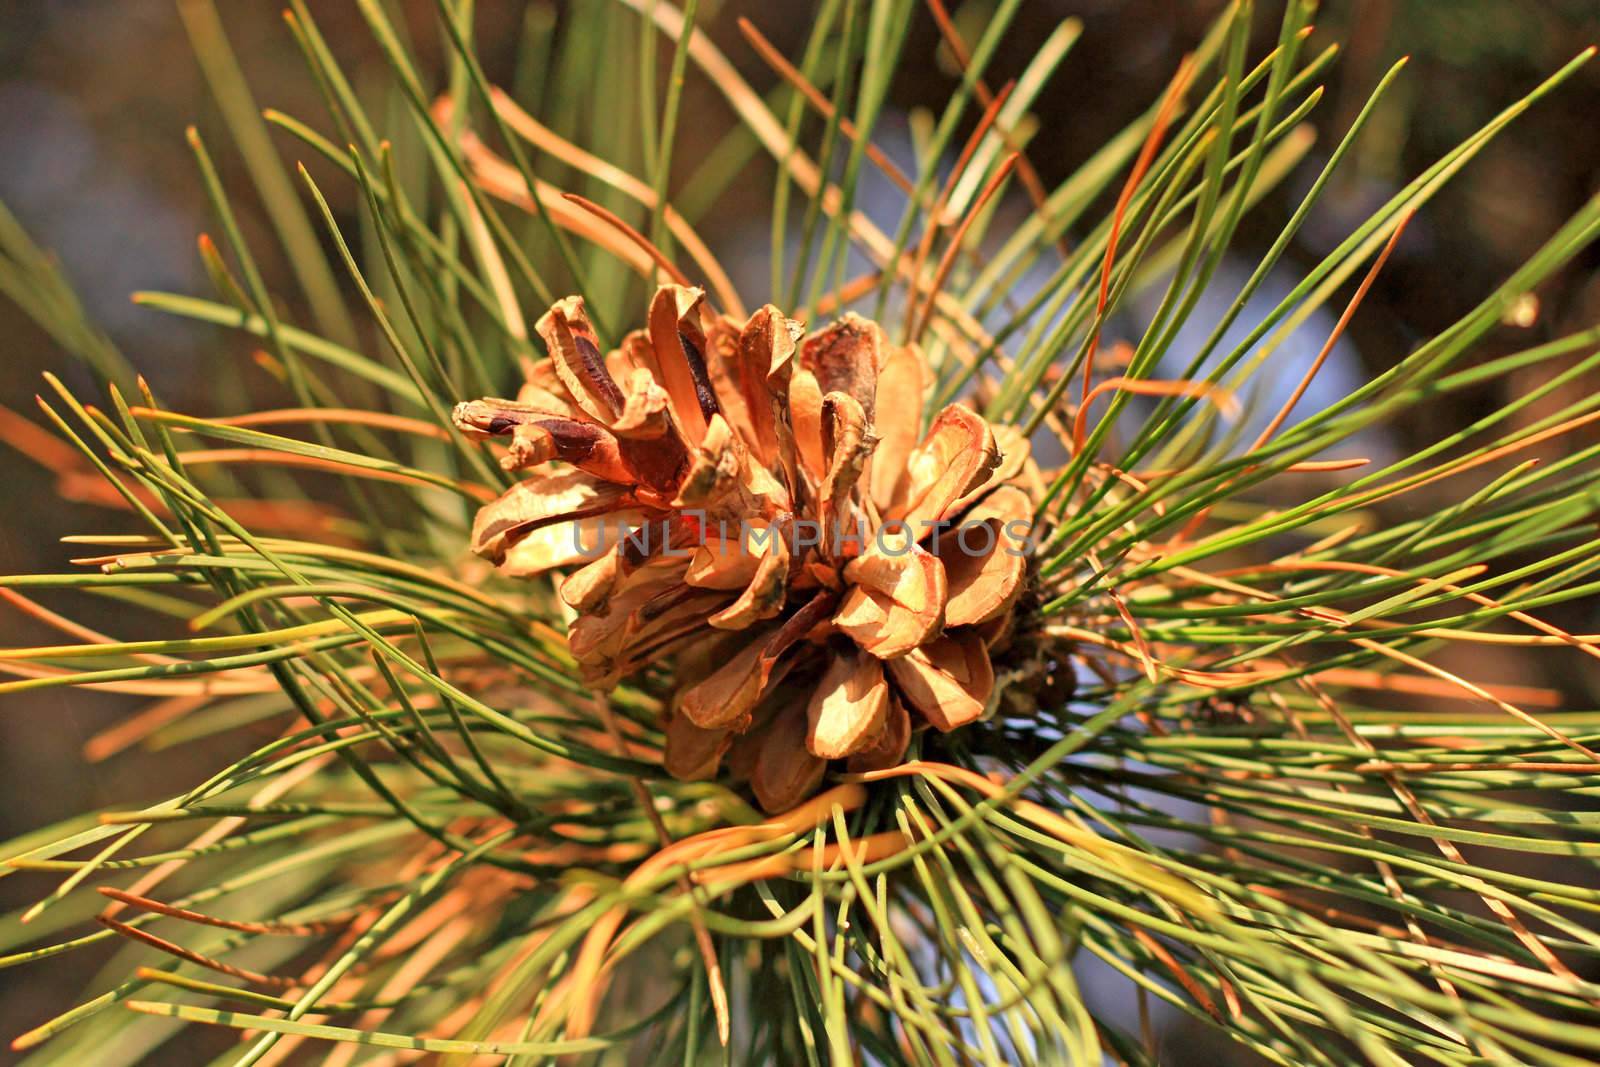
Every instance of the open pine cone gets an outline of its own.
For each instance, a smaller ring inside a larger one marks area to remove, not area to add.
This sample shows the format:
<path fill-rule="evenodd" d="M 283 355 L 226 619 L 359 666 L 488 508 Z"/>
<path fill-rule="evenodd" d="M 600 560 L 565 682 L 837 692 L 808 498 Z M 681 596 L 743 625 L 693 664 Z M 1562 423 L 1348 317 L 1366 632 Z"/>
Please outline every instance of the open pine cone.
<path fill-rule="evenodd" d="M 857 771 L 899 762 L 918 723 L 950 731 L 983 716 L 995 688 L 989 648 L 1006 637 L 1025 573 L 1031 500 L 1018 483 L 1029 463 L 1027 440 L 957 404 L 943 408 L 922 435 L 920 418 L 933 378 L 919 348 L 890 346 L 879 326 L 852 313 L 813 335 L 769 305 L 740 324 L 708 310 L 701 290 L 665 285 L 651 301 L 647 325 L 603 358 L 580 297 L 561 300 L 536 323 L 552 359 L 534 366 L 516 400 L 487 399 L 458 405 L 454 422 L 471 437 L 510 437 L 503 465 L 530 475 L 478 513 L 472 547 L 512 577 L 571 567 L 559 590 L 577 614 L 568 641 L 589 682 L 605 689 L 648 665 L 673 661 L 678 684 L 666 728 L 666 767 L 679 778 L 713 778 L 726 762 L 731 779 L 747 781 L 768 811 L 785 810 L 817 789 L 829 760 L 844 759 Z"/>

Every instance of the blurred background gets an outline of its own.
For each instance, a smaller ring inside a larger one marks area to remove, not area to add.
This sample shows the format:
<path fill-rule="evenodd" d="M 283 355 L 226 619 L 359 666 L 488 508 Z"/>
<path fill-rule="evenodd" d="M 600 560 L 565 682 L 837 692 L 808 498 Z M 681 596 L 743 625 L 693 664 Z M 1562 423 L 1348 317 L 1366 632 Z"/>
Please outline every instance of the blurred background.
<path fill-rule="evenodd" d="M 135 288 L 201 293 L 210 287 L 194 246 L 197 232 L 215 229 L 183 133 L 190 122 L 209 135 L 270 284 L 279 294 L 296 291 L 237 156 L 228 145 L 173 0 L 9 0 L 0 27 L 0 199 L 60 262 L 92 316 L 173 408 L 215 411 L 215 368 L 249 355 L 239 339 L 133 306 L 127 296 Z M 1318 42 L 1346 42 L 1314 118 L 1323 135 L 1303 168 L 1246 219 L 1237 247 L 1245 266 L 1271 243 L 1326 151 L 1394 60 L 1409 54 L 1413 61 L 1285 261 L 1290 268 L 1310 266 L 1402 183 L 1600 36 L 1600 5 L 1584 0 L 1328 0 L 1318 20 Z M 1600 63 L 1595 63 L 1513 125 L 1418 217 L 1353 323 L 1326 380 L 1332 388 L 1388 366 L 1479 301 L 1600 187 Z M 1081 18 L 1083 35 L 1034 109 L 1042 123 L 1028 154 L 1048 185 L 1059 181 L 1154 100 L 1223 6 L 1215 0 L 1028 0 L 988 79 L 994 85 L 1018 74 L 1060 18 Z M 102 762 L 89 742 L 131 709 L 121 697 L 52 690 L 0 699 L 0 841 L 106 803 L 137 804 L 214 765 L 207 751 L 130 752 Z M 73 553 L 57 540 L 67 533 L 131 529 L 133 521 L 57 496 L 51 469 L 9 451 L 0 460 L 0 572 L 60 571 Z M 227 3 L 223 8 L 231 41 L 260 104 L 327 126 L 315 87 L 273 3 Z M 703 236 L 741 272 L 749 293 L 764 291 L 770 164 L 763 158 L 704 221 Z M 1592 249 L 1540 292 L 1537 318 L 1499 332 L 1471 358 L 1482 359 L 1600 321 L 1600 261 Z M 104 957 L 89 954 L 0 972 L 0 1036 L 6 1040 L 73 1003 Z M 85 387 L 89 379 L 0 294 L 0 406 L 32 416 L 41 371 L 51 370 Z M 797 51 L 809 27 L 809 4 L 702 0 L 701 23 L 754 85 L 769 88 L 774 78 L 736 32 L 735 18 L 747 14 L 787 54 Z M 879 139 L 893 152 L 914 110 L 941 104 L 956 80 L 931 18 L 917 22 Z M 529 28 L 562 19 L 561 3 L 478 0 L 478 37 L 491 78 L 509 83 L 514 49 Z M 380 60 L 358 15 L 346 0 L 311 0 L 310 8 L 358 86 L 382 78 Z M 690 73 L 677 161 L 684 176 L 730 119 L 723 101 Z M 1430 414 L 1427 424 L 1388 427 L 1395 447 L 1430 440 L 1530 386 L 1511 377 Z M 1576 666 L 1553 678 L 1514 658 L 1485 666 L 1478 669 L 1499 681 L 1555 686 L 1591 707 L 1600 685 Z M 429 0 L 392 3 L 407 18 L 421 59 L 436 66 L 441 55 Z M 39 642 L 51 634 L 0 603 L 0 646 Z M 194 1064 L 217 1050 L 201 1036 L 150 1057 L 150 1063 Z M 116 615 L 103 604 L 52 602 L 52 606 L 118 634 Z M 0 916 L 37 896 L 38 882 L 0 878 Z M 948 0 L 970 40 L 981 29 L 992 2 Z M 1597 630 L 1593 604 L 1574 604 L 1552 619 L 1579 633 Z M 1270 47 L 1279 11 L 1261 2 L 1256 57 Z M 1173 1063 L 1224 1062 L 1182 1035 L 1185 1050 Z M 353 218 L 347 182 L 324 186 L 348 198 L 334 208 Z M 1554 395 L 1528 421 L 1565 401 Z M 1600 381 L 1569 386 L 1591 393 Z"/>

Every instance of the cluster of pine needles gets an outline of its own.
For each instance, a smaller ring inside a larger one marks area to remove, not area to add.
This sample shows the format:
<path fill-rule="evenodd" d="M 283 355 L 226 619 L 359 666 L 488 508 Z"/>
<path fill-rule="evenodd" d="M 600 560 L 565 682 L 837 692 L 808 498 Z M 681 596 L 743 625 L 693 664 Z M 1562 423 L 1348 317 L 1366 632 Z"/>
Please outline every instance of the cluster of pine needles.
<path fill-rule="evenodd" d="M 61 632 L 63 644 L 0 650 L 0 693 L 68 686 L 137 696 L 146 704 L 90 743 L 97 758 L 140 744 L 167 750 L 174 792 L 139 796 L 6 844 L 0 874 L 40 885 L 35 904 L 0 920 L 0 967 L 69 966 L 80 951 L 108 961 L 86 998 L 14 1040 L 34 1064 L 129 1063 L 193 1025 L 235 1034 L 217 1063 L 1156 1064 L 1158 1007 L 1280 1064 L 1589 1064 L 1600 1054 L 1600 842 L 1586 803 L 1600 784 L 1600 712 L 1565 706 L 1562 694 L 1459 676 L 1440 655 L 1478 642 L 1520 655 L 1600 656 L 1600 636 L 1568 634 L 1539 612 L 1597 591 L 1600 464 L 1573 432 L 1600 418 L 1600 398 L 1561 391 L 1600 367 L 1600 327 L 1485 360 L 1474 348 L 1600 235 L 1600 201 L 1591 202 L 1469 313 L 1321 411 L 1305 396 L 1411 218 L 1507 126 L 1591 58 L 1586 50 L 1404 186 L 1307 271 L 1284 257 L 1402 70 L 1389 71 L 1351 125 L 1313 152 L 1310 122 L 1336 49 L 1314 45 L 1311 2 L 1289 0 L 1272 50 L 1251 55 L 1252 3 L 1236 0 L 1141 115 L 1053 188 L 1030 165 L 1027 144 L 1053 123 L 1034 106 L 1079 37 L 1064 20 L 1004 86 L 988 71 L 1022 2 L 998 0 L 988 21 L 964 35 L 940 0 L 818 0 L 802 50 L 788 58 L 745 22 L 739 66 L 670 0 L 529 6 L 509 89 L 492 83 L 475 50 L 473 0 L 434 0 L 441 69 L 422 68 L 412 32 L 381 0 L 358 0 L 387 78 L 355 84 L 301 0 L 284 17 L 327 109 L 302 119 L 258 106 L 210 0 L 180 2 L 227 140 L 187 137 L 216 225 L 199 243 L 213 295 L 135 294 L 240 351 L 244 411 L 173 412 L 84 315 L 52 259 L 0 215 L 0 288 L 101 383 L 90 400 L 48 376 L 36 414 L 4 413 L 5 440 L 58 473 L 61 494 L 108 508 L 111 533 L 74 536 L 63 573 L 0 577 L 5 605 Z M 733 315 L 766 301 L 815 326 L 853 308 L 928 352 L 939 404 L 962 398 L 1058 458 L 1040 491 L 1026 635 L 998 683 L 1030 679 L 986 721 L 948 735 L 919 734 L 904 765 L 830 780 L 804 805 L 771 819 L 722 783 L 673 781 L 660 766 L 667 664 L 597 695 L 579 683 L 550 582 L 507 582 L 465 551 L 473 513 L 511 482 L 488 448 L 453 431 L 454 400 L 510 394 L 541 349 L 528 324 L 557 297 L 581 293 L 604 343 L 614 345 L 660 280 L 702 285 Z M 694 229 L 736 182 L 770 172 L 770 288 L 724 270 Z M 921 19 L 932 19 L 960 77 L 946 102 L 910 121 L 912 167 L 873 142 Z M 1359 456 L 1374 432 L 1508 375 L 1545 368 L 1537 388 L 1398 459 Z M 1243 214 L 1292 173 L 1305 191 L 1237 292 L 1220 293 Z M 1249 418 L 1250 397 L 1323 310 L 1338 321 L 1287 403 Z M 271 290 L 239 222 L 241 197 L 272 220 L 293 275 Z M 121 633 L 98 633 L 60 612 L 83 594 L 120 604 Z M 892 231 L 868 216 L 861 191 L 877 182 L 901 205 Z M 725 130 L 698 159 L 674 158 L 680 126 Z M 214 159 L 237 153 L 254 188 L 225 189 Z M 726 108 L 688 116 L 685 82 L 710 87 Z M 1117 973 L 1124 1011 L 1079 983 Z M 1290 273 L 1294 286 L 1272 305 L 1262 283 Z M 221 767 L 181 755 L 249 749 Z M 766 64 L 765 91 L 739 73 Z"/>

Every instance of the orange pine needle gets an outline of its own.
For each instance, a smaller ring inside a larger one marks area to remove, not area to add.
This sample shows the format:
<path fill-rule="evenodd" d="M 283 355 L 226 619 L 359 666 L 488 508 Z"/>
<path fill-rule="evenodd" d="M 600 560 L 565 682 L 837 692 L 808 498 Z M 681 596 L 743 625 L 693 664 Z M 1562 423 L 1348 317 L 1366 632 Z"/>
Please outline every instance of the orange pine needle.
<path fill-rule="evenodd" d="M 280 989 L 293 987 L 298 984 L 295 980 L 248 970 L 201 954 L 145 931 L 104 915 L 96 918 L 102 925 L 131 940 L 137 941 L 178 958 L 216 972 L 256 984 Z"/>
<path fill-rule="evenodd" d="M 1600 420 L 1600 412 L 1591 412 L 1565 421 L 1557 425 L 1497 447 L 1474 458 L 1446 464 L 1420 479 L 1365 499 L 1362 503 L 1372 503 L 1404 494 L 1433 483 L 1488 464 Z"/>
<path fill-rule="evenodd" d="M 926 331 L 932 318 L 937 299 L 959 253 L 967 231 L 1013 170 L 1020 156 L 1013 153 L 1005 160 L 991 177 L 956 230 L 936 270 L 925 301 L 919 327 L 910 334 L 910 340 L 915 341 Z"/>
<path fill-rule="evenodd" d="M 142 741 L 155 731 L 206 705 L 212 699 L 203 693 L 162 699 L 153 702 L 139 712 L 90 737 L 83 745 L 83 757 L 90 763 L 102 762 Z"/>
<path fill-rule="evenodd" d="M 617 256 L 632 269 L 648 275 L 652 269 L 650 257 L 637 255 L 636 245 L 619 239 L 612 228 L 594 225 L 594 218 L 564 201 L 559 190 L 539 179 L 531 193 L 519 170 L 496 155 L 470 132 L 463 132 L 458 143 L 471 169 L 473 182 L 493 196 L 527 211 L 534 211 L 534 192 L 555 223 Z M 559 139 L 513 105 L 503 94 L 497 94 L 497 108 L 512 128 L 540 147 L 584 172 L 596 176 L 652 210 L 657 202 L 652 192 L 635 178 Z M 728 275 L 688 223 L 669 205 L 662 210 L 665 225 L 702 270 L 712 290 L 728 313 L 738 318 L 744 314 L 743 305 Z M 435 106 L 435 114 L 448 116 L 448 97 Z"/>
<path fill-rule="evenodd" d="M 245 427 L 291 423 L 335 423 L 361 425 L 379 429 L 385 429 L 442 440 L 449 440 L 451 436 L 447 430 L 437 424 L 384 412 L 342 408 L 286 408 L 257 411 L 233 416 L 216 417 L 210 420 L 221 425 Z M 129 410 L 135 417 L 158 417 L 160 413 L 157 409 L 134 407 Z"/>
<path fill-rule="evenodd" d="M 826 180 L 817 164 L 788 134 L 757 93 L 702 30 L 688 27 L 679 8 L 669 4 L 649 4 L 644 0 L 622 0 L 635 11 L 651 20 L 670 41 L 686 39 L 688 53 L 712 84 L 716 85 L 743 123 L 807 196 L 818 198 L 829 218 L 840 218 L 852 241 L 879 267 L 904 280 L 914 293 L 927 290 L 928 281 L 912 273 L 910 252 L 897 252 L 895 241 L 875 225 L 860 208 L 846 212 L 842 190 Z M 993 338 L 959 300 L 941 292 L 936 293 L 938 308 L 963 337 L 981 348 L 995 347 Z"/>
<path fill-rule="evenodd" d="M 1017 153 L 1019 157 L 1018 169 L 1019 177 L 1036 211 L 1048 214 L 1048 192 L 1036 169 L 1027 158 L 1025 150 L 1011 129 L 996 125 L 996 130 L 1008 150 Z M 927 5 L 937 24 L 942 37 L 961 70 L 964 74 L 970 65 L 971 55 L 965 41 L 951 18 L 942 0 L 927 0 Z M 980 76 L 974 81 L 974 88 L 980 103 L 997 111 L 995 104 L 997 97 L 990 89 L 986 81 Z M 1055 246 L 1064 259 L 1069 254 L 1065 238 L 1058 238 Z"/>
<path fill-rule="evenodd" d="M 587 152 L 543 125 L 521 108 L 502 90 L 494 88 L 491 93 L 495 109 L 511 129 L 544 152 L 610 185 L 652 211 L 658 201 L 652 188 L 645 182 L 624 170 Z M 664 224 L 705 276 L 709 287 L 727 312 L 736 318 L 745 317 L 745 307 L 726 270 L 693 228 L 669 202 L 662 209 Z M 444 97 L 435 105 L 437 114 L 448 117 L 450 104 L 448 97 Z M 480 145 L 480 157 L 472 160 L 475 165 L 490 154 Z"/>
<path fill-rule="evenodd" d="M 881 271 L 872 270 L 848 281 L 843 285 L 819 298 L 814 310 L 819 317 L 833 314 L 874 291 L 880 283 L 883 276 Z"/>
<path fill-rule="evenodd" d="M 1151 935 L 1139 927 L 1131 927 L 1133 936 L 1143 946 L 1163 965 L 1191 998 L 1219 1024 L 1225 1024 L 1226 1020 L 1211 997 L 1177 961 L 1166 948 Z"/>
<path fill-rule="evenodd" d="M 1248 449 L 1247 454 L 1257 451 L 1269 441 L 1282 426 L 1302 398 L 1342 335 L 1390 256 L 1415 213 L 1414 209 L 1403 214 L 1321 348 L 1294 391 L 1276 415 Z"/>
<path fill-rule="evenodd" d="M 1114 391 L 1157 396 L 1187 396 L 1206 400 L 1216 405 L 1227 417 L 1235 417 L 1239 409 L 1238 402 L 1230 391 L 1207 382 L 1187 380 L 1157 380 L 1128 378 L 1119 376 L 1102 381 L 1089 391 L 1080 405 L 1074 418 L 1073 431 L 1074 447 L 1081 447 L 1085 435 L 1086 421 L 1090 405 L 1103 394 Z"/>
<path fill-rule="evenodd" d="M 323 923 L 301 924 L 229 920 L 164 903 L 147 897 L 108 886 L 98 886 L 98 891 L 105 896 L 120 903 L 167 917 L 202 925 L 243 932 L 295 936 L 310 936 L 325 932 L 337 924 Z"/>
<path fill-rule="evenodd" d="M 836 109 L 828 98 L 782 55 L 749 19 L 741 16 L 736 20 L 740 31 L 762 60 L 786 81 L 799 91 L 804 99 L 826 120 L 834 119 Z M 915 185 L 899 167 L 869 139 L 862 143 L 865 155 L 888 178 L 908 196 L 915 196 Z M 837 124 L 840 132 L 851 141 L 862 142 L 858 129 L 848 117 L 840 115 Z"/>
<path fill-rule="evenodd" d="M 1246 451 L 1246 455 L 1253 454 L 1266 444 L 1282 426 L 1303 397 L 1340 338 L 1391 254 L 1414 214 L 1412 209 L 1401 216 L 1396 226 L 1337 321 L 1323 345 L 1291 395 L 1273 418 Z M 1180 542 L 1187 540 L 1206 520 L 1212 510 L 1208 507 L 1199 510 L 1186 522 L 1173 541 Z"/>
<path fill-rule="evenodd" d="M 83 461 L 75 448 L 37 424 L 4 406 L 0 406 L 0 440 L 45 468 L 60 471 L 78 467 Z"/>
<path fill-rule="evenodd" d="M 1181 63 L 1160 105 L 1156 116 L 1133 167 L 1120 193 L 1114 209 L 1101 271 L 1094 328 L 1084 360 L 1084 370 L 1080 396 L 1086 400 L 1090 391 L 1095 355 L 1099 344 L 1105 310 L 1109 302 L 1110 282 L 1123 223 L 1133 196 L 1153 161 L 1179 106 L 1195 68 L 1193 56 L 1186 56 Z M 1081 452 L 1084 441 L 1075 438 L 1073 451 Z"/>
<path fill-rule="evenodd" d="M 1015 82 L 1008 82 L 1001 93 L 986 109 L 957 159 L 931 211 L 918 245 L 913 262 L 913 274 L 920 277 L 936 235 L 947 223 L 944 217 L 950 198 L 967 168 L 974 153 L 996 118 L 999 110 L 1014 88 Z M 906 333 L 909 337 L 914 326 L 915 301 L 907 301 Z"/>
<path fill-rule="evenodd" d="M 0 597 L 25 614 L 53 628 L 91 644 L 114 644 L 117 640 L 107 635 L 84 626 L 41 605 L 11 588 L 0 586 Z M 147 654 L 135 657 L 143 661 L 154 663 L 172 663 L 178 661 L 171 657 Z"/>
<path fill-rule="evenodd" d="M 647 254 L 676 284 L 690 288 L 693 282 L 658 248 L 640 232 L 611 211 L 577 194 L 563 193 L 563 198 L 596 216 L 615 228 Z"/>

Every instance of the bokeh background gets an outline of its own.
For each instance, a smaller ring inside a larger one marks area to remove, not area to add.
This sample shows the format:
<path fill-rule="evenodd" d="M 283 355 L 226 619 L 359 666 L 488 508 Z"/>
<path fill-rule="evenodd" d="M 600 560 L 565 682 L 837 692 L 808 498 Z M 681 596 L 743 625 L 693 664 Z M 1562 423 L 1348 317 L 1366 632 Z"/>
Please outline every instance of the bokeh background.
<path fill-rule="evenodd" d="M 206 290 L 194 235 L 213 226 L 182 132 L 191 121 L 227 145 L 173 0 L 7 0 L 0 18 L 0 198 L 60 261 L 93 317 L 174 408 L 214 411 L 215 368 L 248 354 L 237 339 L 135 307 L 126 298 L 132 289 Z M 1347 42 L 1314 118 L 1324 134 L 1298 181 L 1287 182 L 1247 219 L 1238 242 L 1242 257 L 1264 251 L 1333 138 L 1393 61 L 1410 54 L 1411 65 L 1285 262 L 1308 267 L 1394 189 L 1600 35 L 1600 3 L 1583 0 L 1328 0 L 1318 20 L 1319 39 Z M 1598 61 L 1516 123 L 1417 218 L 1350 329 L 1328 378 L 1334 385 L 1386 367 L 1472 306 L 1600 187 L 1600 65 Z M 1028 152 L 1048 185 L 1059 180 L 1159 95 L 1176 66 L 1224 5 L 1215 0 L 1028 0 L 990 76 L 992 85 L 1019 73 L 1057 20 L 1081 17 L 1083 35 L 1035 108 L 1043 123 Z M 207 751 L 131 752 L 103 762 L 86 758 L 86 743 L 131 708 L 119 698 L 56 690 L 0 698 L 0 841 L 91 807 L 147 801 L 212 764 Z M 72 553 L 59 537 L 131 523 L 55 495 L 52 471 L 8 450 L 0 457 L 0 572 L 61 570 Z M 273 2 L 230 0 L 219 5 L 258 102 L 321 123 L 322 104 Z M 0 971 L 0 1037 L 8 1039 L 73 1002 L 104 957 L 86 956 Z M 1542 290 L 1537 321 L 1497 332 L 1476 356 L 1480 359 L 1600 321 L 1600 260 L 1593 249 Z M 702 23 L 754 85 L 768 87 L 773 77 L 738 36 L 733 20 L 747 14 L 785 51 L 796 51 L 809 26 L 809 3 L 702 0 Z M 0 296 L 0 405 L 29 414 L 43 370 L 88 384 L 57 347 Z M 765 249 L 770 166 L 764 163 L 722 200 L 702 230 L 713 247 L 751 272 L 750 292 L 761 290 L 766 270 L 745 245 Z M 922 18 L 911 41 L 882 133 L 890 149 L 913 109 L 941 104 L 955 81 L 931 20 Z M 509 80 L 512 50 L 530 20 L 562 19 L 560 3 L 479 0 L 479 36 L 491 77 Z M 311 9 L 358 84 L 380 77 L 379 60 L 352 3 L 312 0 Z M 1394 447 L 1431 439 L 1531 385 L 1510 377 L 1412 424 L 1385 428 Z M 295 291 L 236 155 L 217 152 L 271 284 L 281 294 Z M 677 159 L 686 171 L 729 117 L 721 101 L 691 74 Z M 1485 665 L 1480 645 L 1477 670 L 1495 680 L 1555 686 L 1591 707 L 1600 684 L 1577 665 L 1552 676 L 1513 656 Z M 425 61 L 440 59 L 429 0 L 392 3 L 407 18 Z M 151 1056 L 150 1063 L 202 1063 L 220 1047 L 201 1034 Z M 0 646 L 41 641 L 47 633 L 0 604 Z M 1192 1034 L 1172 1033 L 1173 1064 L 1227 1062 Z M 37 896 L 38 882 L 0 878 L 0 917 Z M 1579 633 L 1597 630 L 1594 604 L 1573 604 L 1554 619 Z M 101 603 L 56 604 L 116 634 L 117 616 Z M 950 1 L 970 37 L 987 16 L 991 0 Z M 1262 0 L 1258 31 L 1269 48 L 1278 5 Z M 1119 989 L 1104 983 L 1090 993 L 1115 1002 Z M 1599 381 L 1570 385 L 1590 393 Z"/>

